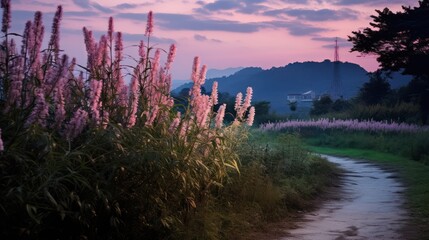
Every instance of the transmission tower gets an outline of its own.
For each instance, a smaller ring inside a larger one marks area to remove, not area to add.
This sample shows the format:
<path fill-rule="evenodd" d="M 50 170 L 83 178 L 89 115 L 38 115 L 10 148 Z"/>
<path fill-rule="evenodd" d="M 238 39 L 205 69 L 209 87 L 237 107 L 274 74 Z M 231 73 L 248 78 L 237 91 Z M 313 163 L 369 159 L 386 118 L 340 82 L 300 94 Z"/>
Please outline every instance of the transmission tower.
<path fill-rule="evenodd" d="M 334 67 L 333 80 L 331 86 L 331 94 L 330 94 L 332 99 L 335 100 L 339 99 L 343 97 L 342 91 L 342 87 L 340 75 L 340 64 L 339 53 L 338 38 L 336 38 L 335 41 L 334 63 Z"/>
<path fill-rule="evenodd" d="M 339 49 L 338 42 L 338 38 L 336 38 L 335 41 L 335 51 L 334 58 L 334 62 L 338 62 L 340 61 L 339 58 Z"/>

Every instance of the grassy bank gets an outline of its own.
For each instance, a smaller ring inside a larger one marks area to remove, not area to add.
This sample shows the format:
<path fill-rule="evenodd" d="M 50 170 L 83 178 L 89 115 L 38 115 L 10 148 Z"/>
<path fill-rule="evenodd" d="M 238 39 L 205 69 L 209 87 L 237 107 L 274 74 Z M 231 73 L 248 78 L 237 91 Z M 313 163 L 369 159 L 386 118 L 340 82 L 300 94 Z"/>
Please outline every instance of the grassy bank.
<path fill-rule="evenodd" d="M 429 239 L 429 166 L 419 162 L 413 161 L 405 157 L 395 154 L 391 154 L 373 150 L 367 150 L 352 148 L 345 148 L 312 146 L 308 146 L 308 150 L 318 153 L 333 155 L 345 156 L 353 158 L 370 160 L 379 164 L 391 167 L 397 170 L 401 178 L 407 186 L 406 195 L 412 215 L 414 219 L 418 232 L 419 239 Z"/>
<path fill-rule="evenodd" d="M 288 134 L 271 134 L 256 132 L 252 132 L 247 140 L 243 142 L 237 152 L 240 160 L 240 173 L 230 175 L 227 182 L 211 200 L 212 204 L 207 205 L 196 217 L 192 225 L 189 229 L 188 237 L 195 239 L 247 239 L 249 233 L 263 231 L 268 224 L 278 221 L 283 221 L 286 217 L 299 211 L 313 208 L 314 200 L 324 192 L 325 188 L 335 181 L 337 174 L 335 167 L 324 159 L 312 155 L 305 149 L 303 144 L 297 136 Z M 201 227 L 206 228 L 206 231 L 202 232 Z M 194 235 L 198 233 L 203 235 Z"/>
<path fill-rule="evenodd" d="M 351 132 L 336 130 L 325 131 L 311 129 L 313 130 L 301 131 L 302 138 L 308 145 L 317 146 L 322 146 L 340 148 L 348 148 L 368 150 L 372 150 L 378 152 L 395 154 L 411 160 L 418 161 L 427 165 L 429 164 L 429 141 L 427 141 L 429 134 L 428 132 L 413 133 L 405 133 L 361 132 L 357 131 Z"/>

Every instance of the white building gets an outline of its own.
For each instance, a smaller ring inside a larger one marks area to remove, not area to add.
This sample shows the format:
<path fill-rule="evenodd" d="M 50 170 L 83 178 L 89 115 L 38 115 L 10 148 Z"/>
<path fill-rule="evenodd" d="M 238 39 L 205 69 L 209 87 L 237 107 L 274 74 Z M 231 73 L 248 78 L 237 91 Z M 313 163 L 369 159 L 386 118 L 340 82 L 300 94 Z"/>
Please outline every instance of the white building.
<path fill-rule="evenodd" d="M 304 93 L 298 94 L 288 94 L 287 96 L 287 100 L 290 102 L 314 102 L 312 101 L 316 100 L 316 95 L 314 91 L 311 90 Z"/>

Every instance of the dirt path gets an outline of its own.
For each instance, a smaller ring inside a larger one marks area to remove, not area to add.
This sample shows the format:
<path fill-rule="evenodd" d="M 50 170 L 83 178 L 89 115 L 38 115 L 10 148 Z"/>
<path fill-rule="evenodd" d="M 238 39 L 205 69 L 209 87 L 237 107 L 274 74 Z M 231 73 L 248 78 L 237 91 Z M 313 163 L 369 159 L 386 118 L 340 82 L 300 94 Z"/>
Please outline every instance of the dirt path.
<path fill-rule="evenodd" d="M 297 222 L 297 228 L 288 231 L 287 236 L 278 238 L 283 240 L 290 239 L 300 239 L 337 240 L 348 239 L 352 240 L 369 239 L 405 239 L 402 233 L 402 229 L 408 221 L 408 214 L 404 207 L 404 198 L 402 194 L 405 188 L 397 181 L 394 173 L 384 170 L 377 166 L 367 163 L 339 157 L 325 156 L 328 160 L 337 164 L 342 168 L 346 170 L 340 192 L 335 199 L 328 200 L 316 211 L 306 214 L 302 219 Z"/>

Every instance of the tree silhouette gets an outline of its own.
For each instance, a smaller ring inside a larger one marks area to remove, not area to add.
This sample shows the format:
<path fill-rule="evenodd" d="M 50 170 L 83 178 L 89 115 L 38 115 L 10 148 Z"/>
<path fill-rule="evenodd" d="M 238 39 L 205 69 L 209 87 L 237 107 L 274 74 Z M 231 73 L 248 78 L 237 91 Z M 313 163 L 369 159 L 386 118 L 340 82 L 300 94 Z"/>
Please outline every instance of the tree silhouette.
<path fill-rule="evenodd" d="M 383 70 L 400 71 L 404 74 L 413 75 L 418 82 L 423 83 L 421 91 L 414 93 L 419 95 L 417 98 L 420 105 L 420 109 L 423 125 L 427 122 L 429 111 L 429 45 L 429 0 L 421 0 L 418 7 L 402 7 L 402 11 L 394 13 L 387 8 L 380 10 L 376 10 L 377 16 L 370 16 L 374 21 L 370 23 L 371 27 L 366 28 L 362 30 L 351 32 L 354 34 L 348 38 L 353 44 L 351 51 L 356 51 L 365 54 L 373 54 L 377 55 L 377 60 Z"/>
<path fill-rule="evenodd" d="M 363 85 L 359 92 L 358 99 L 359 100 L 367 105 L 373 105 L 381 103 L 391 91 L 389 82 L 387 80 L 385 75 L 384 77 L 382 71 L 377 71 L 371 74 L 370 75 L 370 81 L 363 84 Z"/>

